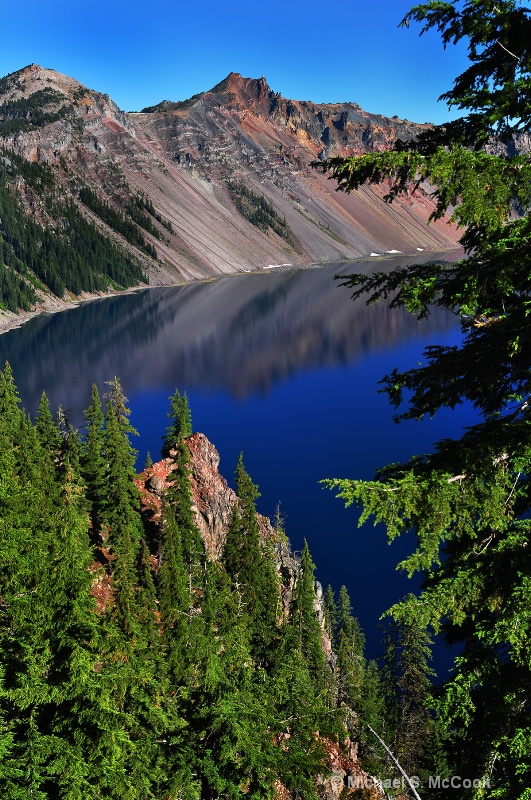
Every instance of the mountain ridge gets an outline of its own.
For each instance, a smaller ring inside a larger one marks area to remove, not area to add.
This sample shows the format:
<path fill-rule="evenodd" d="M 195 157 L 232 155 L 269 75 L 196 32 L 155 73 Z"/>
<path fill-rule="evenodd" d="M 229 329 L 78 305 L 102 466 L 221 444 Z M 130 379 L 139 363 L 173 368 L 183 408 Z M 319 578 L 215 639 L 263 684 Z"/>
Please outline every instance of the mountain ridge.
<path fill-rule="evenodd" d="M 411 138 L 427 126 L 367 113 L 355 103 L 322 105 L 286 99 L 269 87 L 265 78 L 244 78 L 234 71 L 210 90 L 181 102 L 164 101 L 141 112 L 123 112 L 109 96 L 87 88 L 73 78 L 33 64 L 0 79 L 0 147 L 29 161 L 44 165 L 53 176 L 54 188 L 39 196 L 18 174 L 11 179 L 10 190 L 39 224 L 60 231 L 61 225 L 50 213 L 50 196 L 74 203 L 81 214 L 118 248 L 136 260 L 153 285 L 166 285 L 236 272 L 247 272 L 277 264 L 303 265 L 357 258 L 375 251 L 443 250 L 455 246 L 458 231 L 444 221 L 426 224 L 434 205 L 428 186 L 390 206 L 382 202 L 384 188 L 365 188 L 353 195 L 333 192 L 333 185 L 309 166 L 311 161 L 336 155 L 350 155 L 390 148 L 397 138 Z M 136 224 L 139 235 L 130 234 Z"/>

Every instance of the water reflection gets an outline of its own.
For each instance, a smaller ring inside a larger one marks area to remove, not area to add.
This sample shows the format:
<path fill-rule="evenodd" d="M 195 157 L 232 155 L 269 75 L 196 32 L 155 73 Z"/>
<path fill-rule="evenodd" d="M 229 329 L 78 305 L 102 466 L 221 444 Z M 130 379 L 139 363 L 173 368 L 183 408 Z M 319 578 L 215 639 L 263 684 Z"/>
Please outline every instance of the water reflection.
<path fill-rule="evenodd" d="M 362 355 L 396 345 L 413 337 L 450 329 L 452 317 L 437 311 L 422 325 L 400 309 L 391 312 L 383 305 L 367 307 L 362 301 L 352 305 L 348 291 L 338 287 L 333 275 L 352 272 L 352 264 L 345 263 L 317 269 L 267 273 L 225 278 L 210 283 L 158 289 L 91 302 L 70 311 L 40 317 L 0 337 L 0 363 L 10 360 L 25 408 L 34 414 L 41 391 L 46 390 L 53 409 L 61 402 L 71 408 L 75 419 L 87 404 L 92 382 L 102 386 L 104 381 L 118 374 L 127 393 L 176 385 L 203 390 L 224 390 L 237 399 L 256 394 L 267 394 L 274 385 L 294 375 L 320 367 L 354 363 Z M 374 269 L 374 263 L 355 265 L 364 270 Z M 414 260 L 404 257 L 386 265 Z"/>

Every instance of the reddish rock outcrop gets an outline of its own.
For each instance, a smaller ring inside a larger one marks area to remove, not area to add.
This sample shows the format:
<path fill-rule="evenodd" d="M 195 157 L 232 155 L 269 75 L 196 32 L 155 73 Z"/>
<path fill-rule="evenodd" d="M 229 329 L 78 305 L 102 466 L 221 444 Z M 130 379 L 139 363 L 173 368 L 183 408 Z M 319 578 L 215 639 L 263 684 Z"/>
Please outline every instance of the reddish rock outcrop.
<path fill-rule="evenodd" d="M 186 440 L 190 456 L 190 474 L 195 522 L 201 534 L 208 557 L 216 561 L 221 556 L 234 505 L 238 500 L 236 494 L 219 471 L 219 452 L 204 434 L 196 432 Z M 168 485 L 168 477 L 172 470 L 174 462 L 171 456 L 174 451 L 170 451 L 170 457 L 153 464 L 141 473 L 135 481 L 141 493 L 143 513 L 148 522 L 156 526 L 160 523 L 163 495 Z M 292 553 L 285 537 L 275 530 L 268 518 L 257 514 L 261 540 L 269 544 L 274 555 L 285 608 L 289 606 L 292 591 L 298 570 L 298 562 Z M 316 612 L 322 620 L 322 592 L 319 584 L 319 589 L 316 598 Z"/>

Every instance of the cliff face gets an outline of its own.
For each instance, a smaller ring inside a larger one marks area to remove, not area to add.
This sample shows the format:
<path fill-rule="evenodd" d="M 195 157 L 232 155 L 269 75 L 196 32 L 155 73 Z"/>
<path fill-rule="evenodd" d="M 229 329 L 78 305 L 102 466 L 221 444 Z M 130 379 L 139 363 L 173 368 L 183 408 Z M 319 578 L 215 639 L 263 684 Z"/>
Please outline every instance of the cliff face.
<path fill-rule="evenodd" d="M 186 440 L 190 455 L 191 484 L 194 507 L 195 522 L 201 534 L 208 557 L 212 560 L 218 560 L 221 556 L 234 504 L 238 502 L 236 494 L 219 471 L 219 452 L 203 433 L 195 433 Z M 267 517 L 257 514 L 262 541 L 270 543 L 275 554 L 275 564 L 279 578 L 284 607 L 287 611 L 298 572 L 299 564 L 284 537 L 277 532 Z M 152 525 L 159 526 L 163 494 L 168 485 L 168 477 L 173 467 L 173 460 L 170 456 L 154 464 L 143 472 L 137 479 L 137 485 L 141 492 L 144 516 Z M 319 584 L 316 593 L 316 612 L 323 623 L 322 591 Z M 328 641 L 325 649 L 331 649 Z"/>
<path fill-rule="evenodd" d="M 348 155 L 389 148 L 397 137 L 410 138 L 425 126 L 367 113 L 354 103 L 323 105 L 286 99 L 269 88 L 265 79 L 246 79 L 234 73 L 211 90 L 182 103 L 164 102 L 141 113 L 123 113 L 108 96 L 89 90 L 71 78 L 33 64 L 0 80 L 0 143 L 31 161 L 45 161 L 52 169 L 62 196 L 78 200 L 80 187 L 89 186 L 109 205 L 127 214 L 127 203 L 140 193 L 152 208 L 157 237 L 143 230 L 144 237 L 157 250 L 157 260 L 137 251 L 80 203 L 80 208 L 110 237 L 135 254 L 149 274 L 152 286 L 281 264 L 303 264 L 344 259 L 383 250 L 445 249 L 458 239 L 455 229 L 442 221 L 426 225 L 433 204 L 427 189 L 388 206 L 381 201 L 384 189 L 363 189 L 352 196 L 334 192 L 334 185 L 308 166 L 312 160 L 335 155 Z M 20 180 L 15 188 L 38 220 L 47 223 L 45 205 L 27 194 Z M 266 217 L 257 217 L 267 204 Z"/>

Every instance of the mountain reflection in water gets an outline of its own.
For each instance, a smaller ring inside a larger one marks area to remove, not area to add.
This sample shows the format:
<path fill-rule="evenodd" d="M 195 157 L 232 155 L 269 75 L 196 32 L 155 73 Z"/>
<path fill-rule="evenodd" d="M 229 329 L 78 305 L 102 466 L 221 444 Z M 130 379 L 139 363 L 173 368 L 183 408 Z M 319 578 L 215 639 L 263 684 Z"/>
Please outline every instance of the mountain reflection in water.
<path fill-rule="evenodd" d="M 339 287 L 333 276 L 352 272 L 352 264 L 346 263 L 317 269 L 253 274 L 176 287 L 151 290 L 89 302 L 73 310 L 38 317 L 23 327 L 0 337 L 0 364 L 9 360 L 14 370 L 25 408 L 34 413 L 38 403 L 38 395 L 45 388 L 52 408 L 66 402 L 76 418 L 86 404 L 92 382 L 99 386 L 117 374 L 127 395 L 140 386 L 145 389 L 173 385 L 212 390 L 223 389 L 237 399 L 269 391 L 273 385 L 300 372 L 319 367 L 353 363 L 362 355 L 396 345 L 418 335 L 449 330 L 454 323 L 452 316 L 436 310 L 422 326 L 401 308 L 392 312 L 383 304 L 367 307 L 363 302 L 351 303 L 347 289 Z M 374 269 L 374 264 L 355 264 L 358 269 Z"/>
<path fill-rule="evenodd" d="M 150 290 L 83 304 L 77 309 L 32 319 L 27 325 L 0 336 L 0 360 L 11 363 L 24 407 L 34 416 L 43 389 L 54 411 L 60 403 L 70 411 L 73 425 L 82 426 L 82 409 L 88 407 L 92 382 L 105 392 L 104 382 L 118 375 L 132 407 L 131 421 L 142 435 L 133 442 L 140 450 L 140 463 L 148 449 L 155 460 L 159 457 L 161 438 L 167 426 L 168 397 L 176 387 L 189 393 L 195 429 L 204 432 L 221 452 L 220 470 L 231 483 L 239 450 L 244 450 L 245 465 L 262 493 L 257 506 L 262 513 L 272 516 L 279 500 L 288 536 L 298 550 L 306 537 L 318 568 L 316 577 L 325 584 L 348 585 L 355 611 L 366 631 L 370 657 L 379 653 L 378 617 L 413 585 L 394 568 L 411 546 L 404 540 L 388 546 L 381 528 L 356 528 L 357 510 L 347 509 L 318 483 L 324 477 L 372 478 L 376 467 L 431 449 L 434 441 L 454 434 L 471 421 L 468 409 L 439 414 L 432 420 L 395 426 L 386 397 L 378 393 L 378 381 L 395 366 L 403 369 L 416 365 L 427 343 L 454 343 L 458 337 L 453 316 L 436 311 L 420 324 L 403 310 L 351 301 L 349 290 L 339 287 L 333 275 L 410 263 L 417 258 L 405 257 L 391 261 L 329 265 L 322 268 L 226 277 L 210 283 Z"/>

